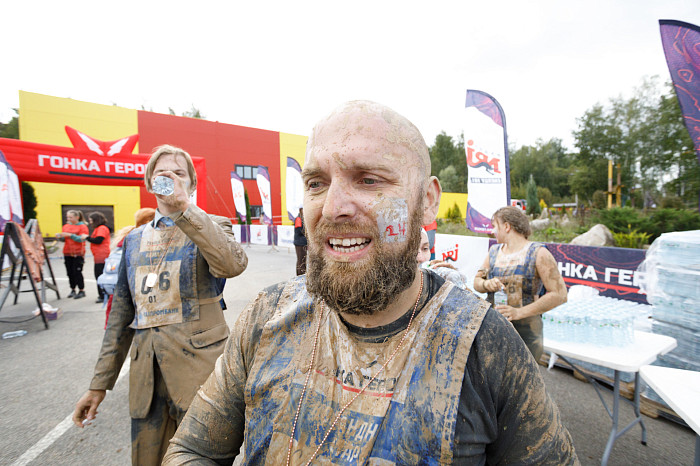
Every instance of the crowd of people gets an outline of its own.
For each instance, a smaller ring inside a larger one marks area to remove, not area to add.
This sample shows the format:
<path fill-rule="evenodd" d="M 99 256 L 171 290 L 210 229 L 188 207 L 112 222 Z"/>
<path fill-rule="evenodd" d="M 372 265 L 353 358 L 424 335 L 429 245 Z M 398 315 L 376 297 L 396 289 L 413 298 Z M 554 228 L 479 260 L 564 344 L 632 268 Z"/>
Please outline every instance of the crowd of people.
<path fill-rule="evenodd" d="M 574 447 L 556 407 L 547 394 L 536 361 L 542 349 L 541 314 L 566 300 L 566 289 L 548 250 L 530 240 L 527 219 L 518 209 L 502 208 L 492 218 L 496 240 L 472 284 L 475 291 L 489 294 L 486 301 L 470 290 L 466 276 L 451 263 L 435 258 L 435 222 L 441 194 L 440 182 L 431 174 L 428 147 L 413 123 L 384 105 L 357 100 L 340 106 L 315 126 L 309 139 L 303 173 L 304 205 L 294 223 L 297 277 L 261 291 L 230 330 L 221 312 L 223 283 L 245 271 L 248 259 L 227 218 L 208 214 L 189 201 L 198 181 L 190 155 L 182 149 L 166 145 L 155 149 L 145 170 L 146 189 L 156 197 L 157 209 L 140 209 L 134 223 L 113 235 L 101 212 L 88 214 L 90 231 L 81 212 L 70 210 L 61 234 L 72 298 L 85 297 L 82 269 L 87 241 L 94 257 L 99 302 L 107 302 L 105 334 L 89 388 L 76 404 L 72 421 L 80 428 L 92 422 L 131 350 L 129 393 L 133 465 L 182 464 L 189 462 L 295 464 L 328 463 L 350 464 L 487 463 L 578 464 Z M 493 292 L 505 290 L 508 303 L 493 307 Z M 173 183 L 173 194 L 160 194 L 161 176 Z"/>

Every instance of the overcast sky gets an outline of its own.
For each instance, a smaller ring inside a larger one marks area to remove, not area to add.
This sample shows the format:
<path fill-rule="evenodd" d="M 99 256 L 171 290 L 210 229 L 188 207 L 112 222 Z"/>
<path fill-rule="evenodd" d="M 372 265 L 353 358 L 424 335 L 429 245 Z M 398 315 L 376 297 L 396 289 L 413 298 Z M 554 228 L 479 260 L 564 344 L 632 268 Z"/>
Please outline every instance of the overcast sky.
<path fill-rule="evenodd" d="M 571 147 L 577 118 L 597 102 L 604 103 L 614 96 L 628 96 L 645 76 L 658 75 L 664 81 L 669 79 L 660 39 L 658 19 L 676 19 L 700 25 L 700 1 L 696 0 L 424 1 L 207 1 L 44 1 L 16 0 L 4 3 L 0 16 L 3 64 L 0 82 L 0 121 L 8 122 L 18 104 L 18 90 L 164 113 L 171 107 L 179 114 L 195 105 L 209 120 L 304 135 L 335 106 L 347 100 L 368 99 L 388 105 L 415 122 L 430 146 L 440 131 L 456 137 L 461 132 L 466 89 L 478 89 L 493 95 L 505 110 L 509 142 L 518 146 L 558 137 Z"/>

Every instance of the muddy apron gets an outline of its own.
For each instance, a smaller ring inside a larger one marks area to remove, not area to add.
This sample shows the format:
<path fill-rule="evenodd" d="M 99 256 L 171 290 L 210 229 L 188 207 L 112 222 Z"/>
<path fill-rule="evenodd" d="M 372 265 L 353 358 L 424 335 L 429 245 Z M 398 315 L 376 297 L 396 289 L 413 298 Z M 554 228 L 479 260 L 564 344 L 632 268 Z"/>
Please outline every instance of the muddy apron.
<path fill-rule="evenodd" d="M 130 326 L 136 329 L 141 329 L 198 320 L 200 304 L 217 301 L 219 296 L 213 276 L 209 285 L 198 289 L 198 279 L 196 271 L 198 250 L 195 245 L 178 226 L 160 226 L 157 230 L 149 223 L 130 235 L 125 243 L 125 257 L 127 261 L 127 273 L 135 311 L 134 319 Z M 197 296 L 203 292 L 207 296 Z M 149 275 L 154 275 L 153 279 L 149 279 Z"/>
<path fill-rule="evenodd" d="M 536 299 L 542 289 L 542 283 L 536 271 L 536 260 L 537 252 L 544 245 L 532 242 L 519 251 L 512 254 L 505 254 L 501 252 L 502 244 L 494 245 L 489 251 L 489 266 L 488 279 L 497 277 L 505 286 L 508 297 L 508 305 L 518 308 L 528 305 Z M 511 322 L 537 361 L 543 352 L 543 327 L 541 315 L 536 315 Z M 488 293 L 488 300 L 493 305 L 493 293 Z"/>
<path fill-rule="evenodd" d="M 313 464 L 451 464 L 459 398 L 467 360 L 472 343 L 489 305 L 446 282 L 416 317 L 402 347 L 386 368 L 345 411 L 314 459 Z M 380 343 L 362 341 L 351 334 L 336 314 L 326 309 L 321 317 L 320 307 L 313 305 L 302 280 L 290 284 L 280 300 L 274 316 L 265 326 L 245 387 L 246 421 L 243 463 L 285 464 L 293 423 L 304 384 L 319 318 L 321 322 L 316 358 L 295 431 L 291 464 L 305 464 L 316 450 L 338 413 L 372 378 L 397 346 L 403 335 L 404 330 Z M 268 418 L 271 422 L 257 422 Z"/>

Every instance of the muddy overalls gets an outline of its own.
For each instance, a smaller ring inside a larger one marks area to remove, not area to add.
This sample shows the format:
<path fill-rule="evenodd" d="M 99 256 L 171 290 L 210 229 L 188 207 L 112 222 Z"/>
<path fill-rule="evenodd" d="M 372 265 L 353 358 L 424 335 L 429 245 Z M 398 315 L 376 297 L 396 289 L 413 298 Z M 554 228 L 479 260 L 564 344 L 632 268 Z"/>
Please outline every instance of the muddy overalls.
<path fill-rule="evenodd" d="M 533 302 L 539 295 L 542 289 L 542 282 L 536 271 L 536 260 L 537 252 L 544 245 L 532 242 L 519 251 L 511 254 L 505 254 L 501 252 L 502 244 L 496 244 L 489 249 L 489 269 L 487 279 L 498 278 L 504 284 L 508 299 L 508 305 L 517 308 L 523 307 Z M 541 315 L 536 315 L 517 320 L 511 322 L 537 361 L 543 353 L 543 325 Z M 494 300 L 494 293 L 488 293 L 488 300 L 493 306 Z"/>

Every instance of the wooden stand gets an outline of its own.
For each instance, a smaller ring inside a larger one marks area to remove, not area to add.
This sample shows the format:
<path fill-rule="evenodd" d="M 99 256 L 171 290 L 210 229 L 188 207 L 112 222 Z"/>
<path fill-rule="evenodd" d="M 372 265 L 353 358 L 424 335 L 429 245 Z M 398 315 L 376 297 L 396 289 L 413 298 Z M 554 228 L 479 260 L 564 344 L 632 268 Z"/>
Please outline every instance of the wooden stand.
<path fill-rule="evenodd" d="M 27 223 L 26 231 L 13 221 L 5 224 L 3 245 L 0 251 L 0 264 L 4 264 L 7 258 L 11 265 L 7 286 L 0 297 L 0 312 L 10 292 L 14 293 L 14 304 L 17 304 L 23 276 L 26 272 L 32 289 L 27 291 L 33 292 L 43 321 L 46 329 L 48 329 L 48 321 L 42 305 L 45 300 L 46 286 L 56 292 L 58 300 L 60 296 L 48 255 L 45 249 L 37 221 L 33 219 Z M 51 281 L 47 282 L 44 276 L 43 268 L 34 258 L 43 257 L 43 262 L 48 265 Z M 32 278 L 31 267 L 37 270 L 40 278 L 38 282 Z M 41 282 L 41 295 L 36 284 Z M 21 241 L 21 237 L 25 237 L 25 241 Z M 30 267 L 29 261 L 33 261 Z"/>

